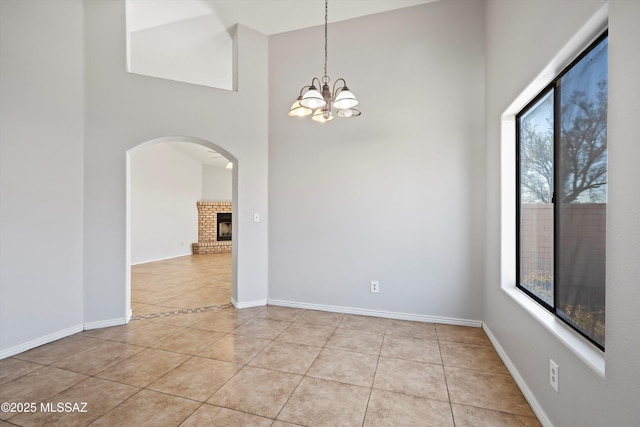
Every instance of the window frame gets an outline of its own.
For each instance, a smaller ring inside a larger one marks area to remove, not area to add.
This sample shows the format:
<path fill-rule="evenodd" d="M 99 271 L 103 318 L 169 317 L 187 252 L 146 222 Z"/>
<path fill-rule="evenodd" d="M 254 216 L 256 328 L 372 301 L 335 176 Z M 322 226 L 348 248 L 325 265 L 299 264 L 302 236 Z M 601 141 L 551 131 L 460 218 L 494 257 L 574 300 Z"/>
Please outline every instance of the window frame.
<path fill-rule="evenodd" d="M 515 268 L 516 280 L 515 287 L 529 297 L 546 310 L 552 313 L 555 318 L 561 321 L 600 350 L 605 351 L 605 346 L 599 343 L 565 319 L 557 314 L 558 288 L 555 281 L 560 262 L 558 255 L 559 237 L 557 233 L 557 225 L 560 215 L 560 204 L 555 202 L 559 180 L 559 170 L 556 166 L 560 161 L 560 132 L 561 120 L 559 120 L 561 104 L 561 95 L 557 90 L 560 80 L 604 40 L 608 38 L 608 29 L 604 29 L 604 31 L 585 47 L 578 56 L 574 59 L 548 84 L 530 101 L 515 114 L 515 133 L 516 143 L 515 158 L 516 162 L 515 177 L 516 231 L 515 235 L 516 243 L 515 251 L 516 259 Z M 554 229 L 553 234 L 553 266 L 554 270 L 553 307 L 528 289 L 521 285 L 521 205 L 521 170 L 520 119 L 539 103 L 545 97 L 550 93 L 553 97 L 553 116 L 554 120 L 553 127 L 553 184 L 552 195 Z"/>

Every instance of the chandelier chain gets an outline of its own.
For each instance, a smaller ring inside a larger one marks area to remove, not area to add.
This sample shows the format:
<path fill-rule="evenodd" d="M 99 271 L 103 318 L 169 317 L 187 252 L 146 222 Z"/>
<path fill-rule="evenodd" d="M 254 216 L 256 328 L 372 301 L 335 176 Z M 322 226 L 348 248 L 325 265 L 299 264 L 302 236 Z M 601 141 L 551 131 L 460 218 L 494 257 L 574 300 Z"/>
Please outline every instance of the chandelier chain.
<path fill-rule="evenodd" d="M 334 116 L 331 109 L 337 110 L 337 115 L 344 118 L 355 117 L 362 115 L 356 107 L 360 103 L 347 87 L 346 81 L 342 78 L 338 78 L 333 85 L 333 90 L 329 87 L 330 79 L 328 75 L 328 0 L 325 0 L 324 43 L 324 74 L 322 78 L 312 77 L 311 84 L 302 88 L 297 99 L 293 104 L 289 112 L 289 116 L 294 117 L 305 117 L 313 114 L 312 120 L 323 123 L 333 120 Z"/>
<path fill-rule="evenodd" d="M 328 82 L 327 70 L 328 54 L 328 0 L 325 0 L 325 29 L 324 27 L 325 33 L 325 53 L 324 72 L 324 76 L 323 80 L 325 80 Z"/>

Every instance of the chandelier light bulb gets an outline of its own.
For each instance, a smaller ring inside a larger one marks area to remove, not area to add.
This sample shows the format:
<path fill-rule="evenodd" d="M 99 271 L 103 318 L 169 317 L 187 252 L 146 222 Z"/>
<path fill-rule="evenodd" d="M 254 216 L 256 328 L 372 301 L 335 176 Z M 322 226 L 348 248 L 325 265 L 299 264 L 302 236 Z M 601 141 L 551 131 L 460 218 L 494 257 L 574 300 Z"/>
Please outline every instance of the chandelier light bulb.
<path fill-rule="evenodd" d="M 356 117 L 360 115 L 362 113 L 356 108 L 353 108 L 349 109 L 344 109 L 338 110 L 338 116 L 341 117 L 345 118 Z"/>

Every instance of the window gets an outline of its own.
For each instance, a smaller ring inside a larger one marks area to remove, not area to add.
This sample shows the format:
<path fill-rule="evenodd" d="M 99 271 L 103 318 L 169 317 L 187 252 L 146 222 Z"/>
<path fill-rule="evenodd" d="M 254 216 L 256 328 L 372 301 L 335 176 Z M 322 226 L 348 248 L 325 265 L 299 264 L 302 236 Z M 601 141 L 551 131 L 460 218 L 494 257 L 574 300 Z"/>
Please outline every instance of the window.
<path fill-rule="evenodd" d="M 607 56 L 608 40 L 605 32 L 529 104 L 516 116 L 517 220 L 517 287 L 602 349 L 605 344 L 605 282 L 607 171 Z"/>

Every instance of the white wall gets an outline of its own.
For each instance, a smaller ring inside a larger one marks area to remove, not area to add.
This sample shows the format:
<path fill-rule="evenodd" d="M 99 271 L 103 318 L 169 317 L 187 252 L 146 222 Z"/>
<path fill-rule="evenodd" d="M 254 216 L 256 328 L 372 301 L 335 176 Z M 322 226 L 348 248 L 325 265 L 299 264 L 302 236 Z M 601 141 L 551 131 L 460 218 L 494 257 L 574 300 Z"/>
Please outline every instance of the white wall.
<path fill-rule="evenodd" d="M 88 53 L 86 64 L 86 88 L 84 226 L 84 246 L 85 322 L 97 326 L 109 321 L 117 322 L 125 318 L 129 309 L 124 289 L 127 276 L 126 237 L 126 151 L 144 142 L 167 136 L 192 137 L 238 163 L 234 170 L 235 206 L 234 237 L 234 299 L 241 303 L 264 302 L 267 296 L 267 223 L 253 223 L 253 212 L 267 212 L 267 40 L 265 36 L 241 26 L 237 30 L 235 44 L 238 63 L 238 93 L 126 73 L 125 5 L 123 0 L 85 2 L 85 49 Z M 240 113 L 251 109 L 251 126 L 247 126 L 245 115 Z"/>
<path fill-rule="evenodd" d="M 640 4 L 634 1 L 610 0 L 609 35 L 609 119 L 608 136 L 609 172 L 607 224 L 607 306 L 605 368 L 604 379 L 591 368 L 555 334 L 547 329 L 501 288 L 504 272 L 513 269 L 513 243 L 501 242 L 501 222 L 515 222 L 506 210 L 501 212 L 501 200 L 512 196 L 499 190 L 509 177 L 500 175 L 501 138 L 500 115 L 595 14 L 605 2 L 600 0 L 579 0 L 514 2 L 509 0 L 488 0 L 487 5 L 486 153 L 487 169 L 486 226 L 486 268 L 484 320 L 551 424 L 558 426 L 637 426 L 640 410 L 638 406 L 640 376 L 638 360 L 640 339 L 637 328 L 640 323 L 640 297 L 638 261 L 640 257 L 639 234 L 640 203 L 636 186 L 640 178 L 637 162 L 640 152 L 637 140 L 640 128 L 637 118 L 640 111 L 638 76 L 640 72 L 638 57 L 640 50 Z M 560 393 L 553 391 L 547 382 L 550 357 L 560 365 Z"/>
<path fill-rule="evenodd" d="M 235 93 L 127 74 L 123 0 L 65 1 L 1 0 L 0 13 L 0 358 L 82 328 L 126 318 L 126 151 L 146 141 L 169 135 L 190 135 L 238 160 L 233 173 L 237 244 L 234 248 L 235 298 L 242 303 L 267 299 L 267 274 L 271 281 L 270 298 L 285 300 L 483 320 L 554 426 L 636 426 L 638 417 L 640 295 L 638 261 L 640 257 L 640 202 L 637 195 L 640 121 L 639 87 L 640 3 L 630 0 L 610 0 L 609 177 L 606 374 L 602 379 L 501 290 L 500 114 L 604 2 L 600 0 L 487 1 L 485 35 L 483 2 L 444 1 L 413 9 L 331 25 L 329 75 L 345 77 L 362 102 L 363 116 L 357 122 L 336 120 L 327 126 L 292 121 L 285 114 L 301 86 L 322 69 L 322 28 L 272 37 L 268 71 L 266 37 L 241 26 L 238 31 L 239 93 Z M 560 362 L 560 394 L 548 386 L 548 358 Z M 393 237 L 383 225 L 391 213 L 400 220 Z M 369 279 L 381 280 L 381 294 L 367 293 Z M 267 83 L 271 90 L 269 130 L 267 124 Z M 240 113 L 249 109 L 254 113 L 250 127 Z M 262 223 L 253 223 L 253 212 L 263 212 Z M 267 223 L 271 236 L 267 266 Z M 401 102 L 410 102 L 412 109 L 398 109 Z M 328 232 L 326 219 L 336 224 Z M 486 199 L 486 222 L 481 210 Z"/>
<path fill-rule="evenodd" d="M 202 165 L 202 201 L 232 201 L 232 170 L 224 168 L 217 167 L 210 165 Z"/>
<path fill-rule="evenodd" d="M 0 307 L 0 359 L 82 329 L 83 316 L 82 297 L 82 210 L 83 172 L 82 168 L 83 138 L 83 6 L 81 1 L 41 1 L 1 0 L 0 5 Z"/>
<path fill-rule="evenodd" d="M 208 15 L 146 29 L 130 33 L 130 70 L 135 73 L 231 90 L 233 89 L 233 71 L 232 40 L 230 35 L 214 13 Z M 153 4 L 144 3 L 153 8 L 163 7 L 162 2 Z"/>
<path fill-rule="evenodd" d="M 609 160 L 607 255 L 606 379 L 605 383 L 606 403 L 605 421 L 607 425 L 637 425 L 640 415 L 638 400 L 640 396 L 640 366 L 638 359 L 640 352 L 640 335 L 637 330 L 640 323 L 640 252 L 640 195 L 637 188 L 640 179 L 638 134 L 640 136 L 640 59 L 640 2 L 628 0 L 610 0 L 609 60 L 609 114 L 608 118 Z"/>
<path fill-rule="evenodd" d="M 475 1 L 444 1 L 332 24 L 329 28 L 329 54 L 328 73 L 333 80 L 343 76 L 361 103 L 362 116 L 351 119 L 338 118 L 325 125 L 286 116 L 301 87 L 322 71 L 324 30 L 321 26 L 270 37 L 269 254 L 269 298 L 273 300 L 456 319 L 481 319 L 482 285 L 483 189 L 483 40 L 484 32 L 483 3 Z M 380 294 L 369 293 L 369 280 L 380 280 Z"/>
<path fill-rule="evenodd" d="M 137 148 L 130 152 L 131 206 L 131 263 L 136 264 L 191 254 L 191 244 L 198 241 L 198 217 L 196 203 L 201 199 L 203 179 L 202 164 L 167 144 L 154 144 Z"/>

